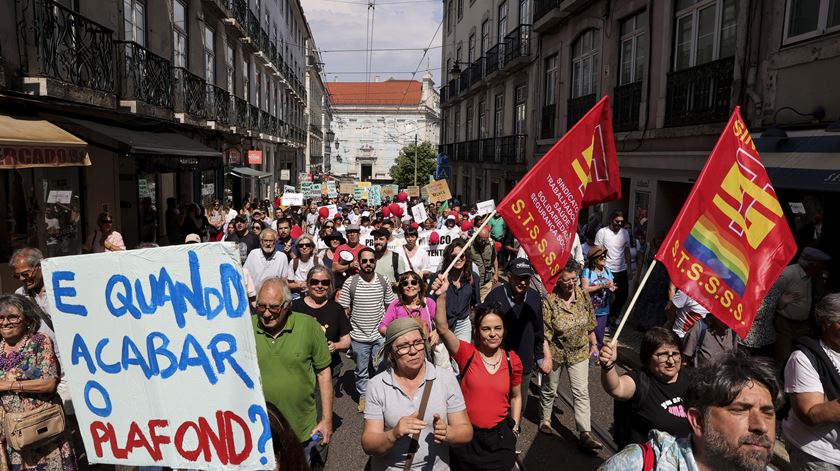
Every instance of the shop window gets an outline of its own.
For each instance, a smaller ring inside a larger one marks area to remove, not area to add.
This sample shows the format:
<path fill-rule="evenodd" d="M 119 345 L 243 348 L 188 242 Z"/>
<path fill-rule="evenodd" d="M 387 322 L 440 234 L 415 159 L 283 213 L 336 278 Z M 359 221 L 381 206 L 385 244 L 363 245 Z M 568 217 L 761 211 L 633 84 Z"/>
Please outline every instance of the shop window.
<path fill-rule="evenodd" d="M 786 44 L 810 38 L 840 30 L 840 0 L 788 0 L 786 4 L 784 42 Z"/>

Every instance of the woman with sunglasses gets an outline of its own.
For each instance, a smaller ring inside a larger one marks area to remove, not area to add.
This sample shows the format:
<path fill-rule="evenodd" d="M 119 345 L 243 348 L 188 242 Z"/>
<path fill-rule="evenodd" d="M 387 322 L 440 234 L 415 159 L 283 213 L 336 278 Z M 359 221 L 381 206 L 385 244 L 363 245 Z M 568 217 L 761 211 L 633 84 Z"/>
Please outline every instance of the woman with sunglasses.
<path fill-rule="evenodd" d="M 307 295 L 293 302 L 292 307 L 293 311 L 307 314 L 315 318 L 321 325 L 325 335 L 331 356 L 333 387 L 338 390 L 342 366 L 342 362 L 339 353 L 350 348 L 351 344 L 350 334 L 351 326 L 343 308 L 333 299 L 334 287 L 332 272 L 326 267 L 322 265 L 318 265 L 311 268 L 306 275 L 305 283 L 307 287 Z"/>
<path fill-rule="evenodd" d="M 263 222 L 259 221 L 253 221 L 251 224 L 251 230 L 255 235 L 259 236 L 259 235 L 264 228 Z"/>
<path fill-rule="evenodd" d="M 324 238 L 334 233 L 335 231 L 335 221 L 328 219 L 324 221 L 316 235 L 316 248 L 319 252 L 327 248 L 328 248 L 328 244 L 324 240 Z"/>
<path fill-rule="evenodd" d="M 686 436 L 691 432 L 683 401 L 687 394 L 689 385 L 688 374 L 681 374 L 682 357 L 679 337 L 673 330 L 658 326 L 650 329 L 644 334 L 639 350 L 641 367 L 621 376 L 615 369 L 617 348 L 614 342 L 606 342 L 600 351 L 599 360 L 601 367 L 601 383 L 605 391 L 614 398 L 614 436 L 619 449 L 631 443 L 643 443 L 648 437 L 649 431 L 654 429 L 666 432 L 674 436 Z"/>
<path fill-rule="evenodd" d="M 98 229 L 92 232 L 85 243 L 82 247 L 83 251 L 87 253 L 96 253 L 127 250 L 122 235 L 113 229 L 113 219 L 109 213 L 104 212 L 99 214 L 97 219 Z"/>
<path fill-rule="evenodd" d="M 612 299 L 617 288 L 612 271 L 606 265 L 607 252 L 604 247 L 596 245 L 589 250 L 587 257 L 587 265 L 581 273 L 582 290 L 589 294 L 596 317 L 596 327 L 595 332 L 599 350 L 603 345 L 603 340 Z"/>
<path fill-rule="evenodd" d="M 450 464 L 452 470 L 492 470 L 507 471 L 513 468 L 522 407 L 521 388 L 523 365 L 515 351 L 506 351 L 500 347 L 504 336 L 504 321 L 500 306 L 482 304 L 475 308 L 475 321 L 474 344 L 457 337 L 447 324 L 447 296 L 449 281 L 439 274 L 437 306 L 435 316 L 442 342 L 459 367 L 461 387 L 473 430 L 473 440 L 463 447 L 450 450 Z"/>
<path fill-rule="evenodd" d="M 285 276 L 288 281 L 289 287 L 292 291 L 293 299 L 298 299 L 306 293 L 307 286 L 306 279 L 310 269 L 319 264 L 317 257 L 314 256 L 314 249 L 315 245 L 314 240 L 310 235 L 302 235 L 297 239 L 296 244 L 297 256 L 290 261 Z"/>

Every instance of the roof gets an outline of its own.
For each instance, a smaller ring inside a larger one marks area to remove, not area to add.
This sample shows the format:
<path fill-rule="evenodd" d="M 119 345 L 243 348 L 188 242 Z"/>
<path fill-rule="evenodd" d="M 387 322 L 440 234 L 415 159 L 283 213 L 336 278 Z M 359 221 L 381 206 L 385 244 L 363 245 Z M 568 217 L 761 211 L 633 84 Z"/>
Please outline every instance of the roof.
<path fill-rule="evenodd" d="M 392 105 L 415 106 L 420 104 L 422 96 L 422 82 L 414 80 L 400 80 L 390 79 L 383 82 L 326 82 L 325 85 L 330 95 L 331 101 L 334 106 L 351 105 Z"/>

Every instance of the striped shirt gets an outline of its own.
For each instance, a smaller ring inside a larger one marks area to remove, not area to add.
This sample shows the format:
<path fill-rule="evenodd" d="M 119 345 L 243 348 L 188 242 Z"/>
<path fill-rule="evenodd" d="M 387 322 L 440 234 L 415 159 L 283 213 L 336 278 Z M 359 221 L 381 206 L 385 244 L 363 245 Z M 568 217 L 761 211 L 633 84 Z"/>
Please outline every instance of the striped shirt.
<path fill-rule="evenodd" d="M 378 327 L 383 318 L 385 311 L 385 307 L 395 300 L 395 296 L 388 283 L 385 283 L 386 287 L 383 293 L 383 285 L 378 278 L 383 275 L 376 274 L 371 282 L 367 282 L 358 275 L 358 281 L 352 301 L 352 308 L 350 317 L 351 331 L 351 339 L 356 341 L 367 342 L 377 341 L 381 336 L 378 331 Z M 351 308 L 351 299 L 350 288 L 352 280 L 352 276 L 345 283 L 338 300 L 340 305 L 346 309 Z"/>

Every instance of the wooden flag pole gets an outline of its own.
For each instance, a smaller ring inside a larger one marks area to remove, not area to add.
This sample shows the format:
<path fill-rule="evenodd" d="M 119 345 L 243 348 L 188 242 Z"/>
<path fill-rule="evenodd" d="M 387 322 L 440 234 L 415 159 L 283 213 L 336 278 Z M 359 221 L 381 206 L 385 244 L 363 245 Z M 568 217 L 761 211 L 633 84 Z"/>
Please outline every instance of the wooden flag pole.
<path fill-rule="evenodd" d="M 479 233 L 488 223 L 492 217 L 496 214 L 495 208 L 488 216 L 485 220 L 474 232 L 463 248 L 459 253 L 452 261 L 443 273 L 442 275 L 446 277 L 455 264 L 464 254 L 468 250 Z"/>
<path fill-rule="evenodd" d="M 631 314 L 639 296 L 643 289 L 657 261 L 654 259 L 645 274 L 640 284 L 637 288 L 631 301 L 615 333 L 611 338 L 611 342 L 617 345 L 618 338 Z"/>

